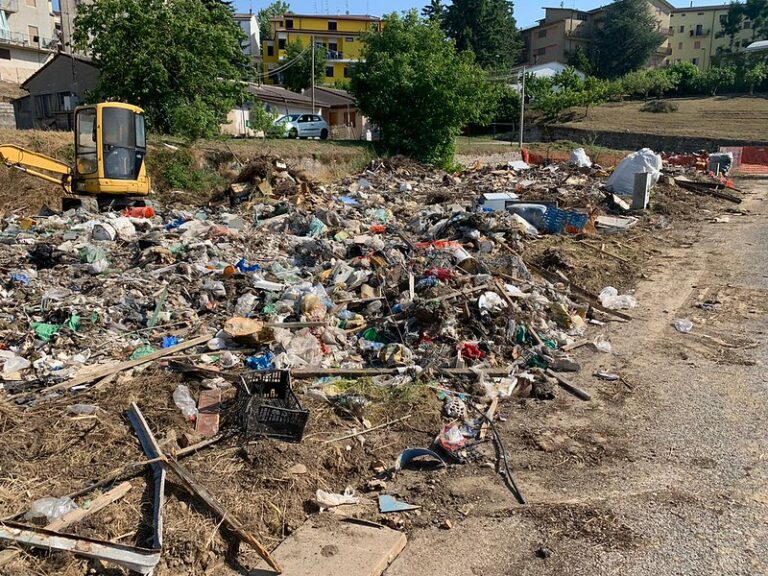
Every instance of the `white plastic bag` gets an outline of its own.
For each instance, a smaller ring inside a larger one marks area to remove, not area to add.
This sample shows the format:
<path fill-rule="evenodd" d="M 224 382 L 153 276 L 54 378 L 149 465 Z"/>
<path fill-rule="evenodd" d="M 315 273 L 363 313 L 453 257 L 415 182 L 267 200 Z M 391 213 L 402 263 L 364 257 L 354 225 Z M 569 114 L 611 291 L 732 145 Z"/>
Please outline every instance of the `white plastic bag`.
<path fill-rule="evenodd" d="M 198 413 L 196 403 L 192 397 L 187 386 L 179 384 L 173 394 L 173 398 L 174 402 L 179 409 L 181 409 L 182 413 L 187 420 L 195 420 Z"/>
<path fill-rule="evenodd" d="M 635 174 L 640 173 L 649 173 L 652 175 L 651 182 L 652 187 L 657 183 L 661 174 L 662 160 L 660 156 L 648 148 L 644 148 L 636 152 L 630 154 L 620 162 L 606 183 L 606 187 L 615 193 L 621 195 L 633 195 Z"/>
<path fill-rule="evenodd" d="M 318 489 L 316 492 L 316 500 L 319 505 L 324 508 L 329 508 L 344 505 L 351 505 L 359 503 L 359 499 L 354 496 L 354 491 L 352 487 L 347 486 L 343 494 L 335 494 Z"/>
<path fill-rule="evenodd" d="M 629 295 L 619 295 L 618 291 L 615 287 L 608 286 L 602 290 L 599 296 L 600 301 L 603 306 L 612 310 L 627 309 L 631 309 L 637 307 L 637 302 L 635 298 Z"/>
<path fill-rule="evenodd" d="M 673 323 L 674 328 L 679 332 L 686 334 L 690 333 L 693 328 L 693 324 L 691 320 L 687 319 L 675 319 Z"/>
<path fill-rule="evenodd" d="M 588 168 L 592 166 L 592 162 L 586 152 L 583 148 L 577 148 L 571 152 L 570 160 L 570 164 L 580 168 L 584 167 Z"/>
<path fill-rule="evenodd" d="M 39 499 L 33 502 L 28 512 L 24 515 L 24 519 L 29 521 L 39 518 L 45 518 L 48 524 L 68 513 L 78 509 L 78 505 L 69 497 L 56 498 L 52 497 L 48 497 Z"/>

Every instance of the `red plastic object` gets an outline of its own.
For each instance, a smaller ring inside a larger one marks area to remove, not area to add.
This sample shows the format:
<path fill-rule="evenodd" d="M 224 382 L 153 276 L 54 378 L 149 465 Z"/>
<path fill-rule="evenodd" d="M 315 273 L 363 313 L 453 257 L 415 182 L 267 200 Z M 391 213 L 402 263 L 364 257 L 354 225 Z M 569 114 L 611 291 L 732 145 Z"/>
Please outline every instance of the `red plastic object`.
<path fill-rule="evenodd" d="M 425 271 L 428 276 L 436 277 L 439 280 L 443 281 L 455 278 L 455 274 L 452 270 L 445 268 L 432 268 Z"/>
<path fill-rule="evenodd" d="M 462 357 L 473 360 L 477 360 L 485 358 L 486 353 L 479 349 L 480 348 L 476 345 L 468 343 L 462 343 L 460 346 L 460 353 Z"/>
<path fill-rule="evenodd" d="M 132 208 L 127 208 L 122 212 L 123 216 L 131 217 L 136 218 L 151 218 L 155 216 L 155 210 L 151 207 L 130 207 Z"/>
<path fill-rule="evenodd" d="M 371 233 L 378 234 L 380 234 L 386 232 L 387 228 L 385 225 L 378 224 L 376 225 L 372 225 L 370 229 Z"/>

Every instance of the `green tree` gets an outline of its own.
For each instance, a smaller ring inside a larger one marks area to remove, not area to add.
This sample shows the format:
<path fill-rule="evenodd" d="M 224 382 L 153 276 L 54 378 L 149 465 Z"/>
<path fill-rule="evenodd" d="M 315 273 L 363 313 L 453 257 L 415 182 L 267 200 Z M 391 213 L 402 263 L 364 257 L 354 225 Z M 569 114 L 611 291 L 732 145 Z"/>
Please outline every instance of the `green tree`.
<path fill-rule="evenodd" d="M 361 60 L 353 70 L 352 89 L 362 112 L 380 127 L 384 146 L 392 153 L 400 153 L 431 164 L 446 166 L 452 163 L 456 138 L 464 126 L 470 123 L 482 124 L 490 120 L 495 107 L 495 93 L 484 72 L 475 62 L 470 52 L 457 52 L 453 42 L 447 40 L 439 28 L 419 18 L 413 10 L 401 16 L 393 13 L 385 18 L 382 32 L 371 32 L 365 36 Z"/>
<path fill-rule="evenodd" d="M 589 113 L 589 108 L 605 101 L 608 94 L 608 87 L 607 82 L 593 77 L 582 78 L 574 68 L 570 67 L 552 77 L 536 77 L 529 75 L 526 80 L 526 95 L 530 97 L 530 107 L 543 115 L 545 123 L 549 124 L 560 120 L 562 115 L 565 111 L 578 106 L 583 106 L 585 110 L 585 115 Z"/>
<path fill-rule="evenodd" d="M 736 69 L 730 66 L 716 67 L 713 66 L 702 73 L 701 80 L 702 89 L 708 92 L 711 96 L 715 96 L 719 90 L 732 88 L 736 82 L 737 76 Z"/>
<path fill-rule="evenodd" d="M 742 25 L 744 16 L 743 5 L 742 3 L 732 1 L 729 6 L 728 12 L 720 24 L 720 30 L 716 33 L 716 37 L 721 38 L 728 37 L 729 41 L 729 50 L 734 51 L 735 37 L 742 29 Z"/>
<path fill-rule="evenodd" d="M 746 0 L 742 9 L 744 18 L 751 22 L 752 36 L 752 41 L 756 40 L 758 36 L 763 37 L 768 33 L 768 0 Z"/>
<path fill-rule="evenodd" d="M 295 92 L 299 92 L 303 89 L 310 87 L 312 82 L 312 45 L 305 46 L 300 39 L 286 44 L 286 61 L 288 67 L 282 72 L 282 85 Z M 316 44 L 314 58 L 314 80 L 318 85 L 325 76 L 327 57 L 326 49 L 321 45 Z"/>
<path fill-rule="evenodd" d="M 446 8 L 443 20 L 443 27 L 448 37 L 454 40 L 459 51 L 474 51 L 477 63 L 486 69 L 507 69 L 517 62 L 522 47 L 513 14 L 513 3 L 507 0 L 453 0 L 450 6 Z"/>
<path fill-rule="evenodd" d="M 668 68 L 668 72 L 676 78 L 676 91 L 677 95 L 689 95 L 697 93 L 701 90 L 701 78 L 702 72 L 697 66 L 690 62 L 681 62 L 672 65 Z"/>
<path fill-rule="evenodd" d="M 768 63 L 762 60 L 755 63 L 750 67 L 749 67 L 744 75 L 744 79 L 749 88 L 749 94 L 753 96 L 755 87 L 762 84 L 768 76 Z"/>
<path fill-rule="evenodd" d="M 234 20 L 232 8 L 220 2 L 197 0 L 101 0 L 95 3 L 82 3 L 75 24 L 75 47 L 91 54 L 94 63 L 100 70 L 99 82 L 92 98 L 99 100 L 116 100 L 129 102 L 144 108 L 149 127 L 155 131 L 182 135 L 191 139 L 214 136 L 235 104 L 244 101 L 245 93 L 242 82 L 250 75 L 249 63 L 240 46 L 244 34 Z"/>
<path fill-rule="evenodd" d="M 584 50 L 582 46 L 578 45 L 574 51 L 569 56 L 567 64 L 586 74 L 593 74 L 593 68 L 592 63 L 589 58 L 586 51 Z"/>
<path fill-rule="evenodd" d="M 596 30 L 595 37 L 595 68 L 599 75 L 606 78 L 614 78 L 645 66 L 655 51 L 659 48 L 666 37 L 660 30 L 647 0 L 616 0 L 606 8 L 604 25 Z"/>
<path fill-rule="evenodd" d="M 283 0 L 277 0 L 257 12 L 257 18 L 259 25 L 260 37 L 261 41 L 272 39 L 272 34 L 271 19 L 282 16 L 290 11 L 290 5 Z"/>
<path fill-rule="evenodd" d="M 444 16 L 445 8 L 443 5 L 441 0 L 431 0 L 429 4 L 422 9 L 422 13 L 423 17 L 432 22 L 441 24 Z"/>

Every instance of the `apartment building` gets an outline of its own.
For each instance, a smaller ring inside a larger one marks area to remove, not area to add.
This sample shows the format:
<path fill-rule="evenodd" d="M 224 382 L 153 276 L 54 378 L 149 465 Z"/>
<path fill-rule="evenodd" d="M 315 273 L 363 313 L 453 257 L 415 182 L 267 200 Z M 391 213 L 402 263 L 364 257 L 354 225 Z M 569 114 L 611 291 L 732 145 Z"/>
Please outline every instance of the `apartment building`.
<path fill-rule="evenodd" d="M 59 47 L 59 40 L 56 34 L 53 7 L 49 0 L 0 0 L 0 80 L 21 84 L 48 61 Z"/>
<path fill-rule="evenodd" d="M 352 64 L 360 59 L 362 46 L 361 35 L 372 30 L 381 30 L 382 22 L 380 18 L 368 16 L 338 15 L 301 15 L 289 13 L 272 19 L 272 39 L 262 41 L 262 63 L 264 73 L 269 75 L 265 83 L 274 84 L 282 83 L 279 68 L 286 56 L 285 48 L 288 43 L 300 40 L 304 46 L 310 47 L 314 40 L 316 46 L 326 50 L 327 64 L 324 80 L 325 84 L 332 85 L 335 81 L 349 78 Z"/>
<path fill-rule="evenodd" d="M 721 52 L 731 47 L 731 37 L 717 37 L 727 16 L 729 4 L 679 9 L 674 10 L 671 16 L 671 28 L 673 33 L 671 37 L 672 49 L 671 63 L 690 62 L 702 69 L 707 69 Z M 745 20 L 739 33 L 734 36 L 734 49 L 743 48 L 753 41 L 764 39 L 754 37 L 752 22 Z"/>
<path fill-rule="evenodd" d="M 260 58 L 260 48 L 261 42 L 259 24 L 256 13 L 236 13 L 234 18 L 247 38 L 242 44 L 243 53 L 247 56 L 254 62 Z"/>
<path fill-rule="evenodd" d="M 580 46 L 588 54 L 596 32 L 605 23 L 606 7 L 604 6 L 588 11 L 583 11 L 566 8 L 545 8 L 545 17 L 538 21 L 537 25 L 521 31 L 524 44 L 524 61 L 531 65 L 553 62 L 567 62 Z M 668 65 L 672 51 L 670 40 L 670 24 L 674 6 L 664 0 L 647 0 L 648 8 L 654 16 L 658 30 L 667 36 L 653 55 L 648 65 L 653 68 Z"/>

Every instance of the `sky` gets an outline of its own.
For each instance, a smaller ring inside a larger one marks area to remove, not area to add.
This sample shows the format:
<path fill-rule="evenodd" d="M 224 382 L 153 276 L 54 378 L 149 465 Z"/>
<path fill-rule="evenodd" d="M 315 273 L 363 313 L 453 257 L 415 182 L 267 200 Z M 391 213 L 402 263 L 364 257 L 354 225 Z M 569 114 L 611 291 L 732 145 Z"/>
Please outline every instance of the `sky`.
<path fill-rule="evenodd" d="M 428 0 L 391 0 L 384 2 L 373 0 L 288 0 L 293 12 L 302 13 L 340 14 L 348 11 L 352 14 L 368 14 L 378 16 L 395 11 L 403 11 L 413 8 L 420 10 L 424 5 L 429 4 Z M 560 0 L 546 1 L 542 4 L 531 2 L 527 0 L 518 0 L 514 6 L 514 13 L 519 27 L 526 27 L 534 25 L 537 20 L 544 17 L 543 6 L 560 6 Z M 564 0 L 564 7 L 588 10 L 610 3 L 610 0 Z M 270 2 L 263 0 L 235 0 L 238 11 L 245 12 L 252 10 L 256 12 Z M 710 5 L 722 3 L 726 4 L 729 0 L 693 0 L 693 6 Z M 670 0 L 672 4 L 678 7 L 685 7 L 691 5 L 690 0 Z"/>

